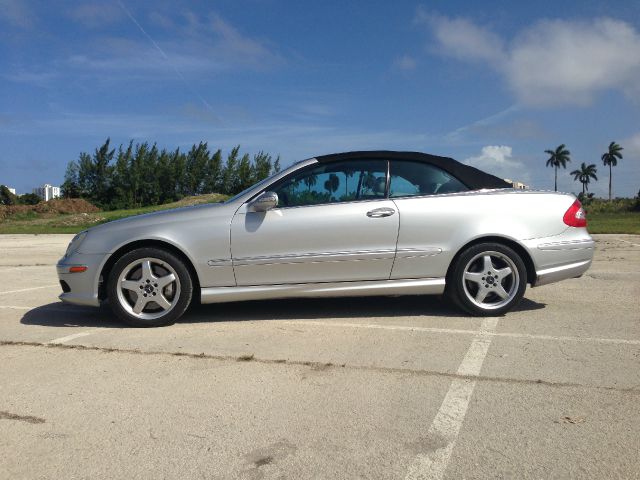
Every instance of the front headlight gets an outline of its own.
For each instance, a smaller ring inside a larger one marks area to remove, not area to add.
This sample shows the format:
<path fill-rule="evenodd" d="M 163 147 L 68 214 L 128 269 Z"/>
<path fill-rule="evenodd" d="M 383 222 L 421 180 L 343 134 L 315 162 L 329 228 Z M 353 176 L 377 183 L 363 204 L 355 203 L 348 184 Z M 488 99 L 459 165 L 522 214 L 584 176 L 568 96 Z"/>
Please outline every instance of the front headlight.
<path fill-rule="evenodd" d="M 75 236 L 69 244 L 66 251 L 65 256 L 66 257 L 78 251 L 82 243 L 88 232 L 86 231 L 82 231 Z"/>

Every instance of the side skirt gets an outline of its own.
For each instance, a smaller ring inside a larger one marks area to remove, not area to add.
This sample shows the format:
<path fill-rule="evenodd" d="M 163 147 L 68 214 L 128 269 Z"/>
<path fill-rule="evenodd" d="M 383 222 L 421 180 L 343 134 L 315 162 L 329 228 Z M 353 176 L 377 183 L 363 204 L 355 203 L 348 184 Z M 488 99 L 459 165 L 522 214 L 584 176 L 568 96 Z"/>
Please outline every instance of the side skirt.
<path fill-rule="evenodd" d="M 209 287 L 201 289 L 201 303 L 217 303 L 237 301 L 282 298 L 347 297 L 397 295 L 416 295 L 443 294 L 445 286 L 445 278 L 426 278 L 424 279 L 402 279 L 369 281 L 323 283 L 293 284 L 223 287 Z"/>

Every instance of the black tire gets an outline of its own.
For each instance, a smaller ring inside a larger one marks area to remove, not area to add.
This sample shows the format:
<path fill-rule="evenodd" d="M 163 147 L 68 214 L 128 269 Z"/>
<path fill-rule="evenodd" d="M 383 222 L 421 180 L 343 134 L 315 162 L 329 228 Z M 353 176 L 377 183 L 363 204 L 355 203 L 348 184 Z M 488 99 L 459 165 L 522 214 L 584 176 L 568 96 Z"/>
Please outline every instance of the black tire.
<path fill-rule="evenodd" d="M 107 285 L 107 293 L 111 310 L 122 322 L 135 327 L 154 327 L 171 325 L 180 318 L 190 305 L 193 294 L 193 283 L 188 269 L 180 258 L 163 248 L 145 247 L 130 251 L 117 260 L 109 274 Z M 142 310 L 136 314 L 134 310 L 142 306 Z M 122 288 L 125 283 L 133 287 Z M 150 275 L 143 273 L 151 271 Z"/>
<path fill-rule="evenodd" d="M 527 279 L 526 267 L 521 257 L 512 249 L 502 244 L 496 243 L 482 243 L 471 246 L 459 255 L 448 276 L 447 280 L 446 295 L 457 307 L 474 316 L 499 316 L 509 311 L 520 302 L 526 289 Z M 487 255 L 490 259 L 490 268 L 486 262 Z"/>

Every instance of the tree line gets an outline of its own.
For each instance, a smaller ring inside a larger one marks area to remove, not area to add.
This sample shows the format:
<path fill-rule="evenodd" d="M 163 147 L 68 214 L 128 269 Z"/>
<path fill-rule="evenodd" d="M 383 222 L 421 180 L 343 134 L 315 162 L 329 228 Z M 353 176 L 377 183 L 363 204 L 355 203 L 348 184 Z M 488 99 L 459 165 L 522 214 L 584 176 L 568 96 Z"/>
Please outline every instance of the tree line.
<path fill-rule="evenodd" d="M 143 143 L 123 145 L 112 149 L 108 137 L 104 144 L 95 150 L 93 155 L 82 151 L 77 159 L 68 163 L 62 188 L 63 198 L 84 198 L 102 208 L 109 209 L 134 208 L 165 203 L 178 200 L 186 196 L 210 193 L 235 194 L 280 170 L 279 156 L 273 159 L 271 155 L 262 151 L 252 156 L 246 153 L 241 155 L 239 145 L 231 150 L 223 162 L 221 149 L 211 152 L 206 142 L 195 144 L 187 151 L 159 149 L 156 144 Z M 555 148 L 544 151 L 549 155 L 545 165 L 555 169 L 554 188 L 557 192 L 557 177 L 559 168 L 566 169 L 571 154 L 564 143 Z M 598 181 L 596 165 L 582 162 L 581 167 L 569 173 L 582 184 L 581 197 L 592 196 L 588 191 L 591 180 Z M 601 157 L 604 166 L 609 168 L 609 201 L 612 197 L 612 170 L 623 157 L 621 145 L 611 142 Z M 3 184 L 0 188 L 0 204 L 36 204 L 40 198 L 33 194 L 14 196 Z"/>
<path fill-rule="evenodd" d="M 565 144 L 561 144 L 555 149 L 544 150 L 549 156 L 546 162 L 546 166 L 555 169 L 554 190 L 557 191 L 557 178 L 558 168 L 566 169 L 567 163 L 571 161 L 570 157 L 570 153 Z M 622 153 L 623 148 L 615 142 L 611 142 L 606 152 L 602 154 L 601 159 L 604 166 L 609 168 L 609 184 L 608 195 L 610 201 L 612 198 L 612 167 L 617 166 L 618 160 L 624 159 Z M 569 173 L 574 176 L 574 181 L 579 181 L 582 185 L 582 197 L 586 197 L 591 179 L 597 181 L 597 167 L 594 163 L 588 165 L 583 161 L 580 168 Z"/>
<path fill-rule="evenodd" d="M 205 141 L 195 144 L 187 151 L 159 149 L 156 144 L 143 143 L 122 145 L 112 149 L 109 137 L 103 145 L 95 149 L 93 156 L 85 152 L 80 153 L 79 158 L 68 163 L 62 187 L 62 195 L 66 198 L 83 198 L 104 209 L 134 208 L 165 203 L 178 200 L 186 196 L 210 193 L 235 194 L 280 170 L 279 156 L 273 159 L 271 155 L 262 151 L 252 156 L 246 153 L 241 155 L 239 145 L 232 149 L 224 160 L 220 149 L 212 152 Z"/>
<path fill-rule="evenodd" d="M 8 187 L 4 185 L 0 185 L 0 205 L 35 205 L 39 203 L 42 199 L 38 195 L 31 193 L 20 195 L 16 195 L 11 192 Z"/>

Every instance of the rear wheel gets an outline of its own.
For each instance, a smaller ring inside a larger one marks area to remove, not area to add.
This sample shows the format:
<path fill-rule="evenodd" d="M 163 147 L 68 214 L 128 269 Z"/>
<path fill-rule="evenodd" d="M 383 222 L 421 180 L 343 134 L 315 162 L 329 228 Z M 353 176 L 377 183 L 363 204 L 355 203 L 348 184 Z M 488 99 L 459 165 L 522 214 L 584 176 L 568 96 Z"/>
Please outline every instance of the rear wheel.
<path fill-rule="evenodd" d="M 111 270 L 107 286 L 110 306 L 112 310 L 123 322 L 136 327 L 152 327 L 169 325 L 175 322 L 187 309 L 191 300 L 193 287 L 189 272 L 183 262 L 173 254 L 165 250 L 157 248 L 140 248 L 123 255 L 115 264 Z"/>
<path fill-rule="evenodd" d="M 470 247 L 459 256 L 447 282 L 447 291 L 448 295 L 454 303 L 467 312 L 479 316 L 497 316 L 507 312 L 520 302 L 525 292 L 527 276 L 524 262 L 514 250 L 504 245 L 496 243 L 482 243 Z"/>

